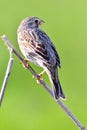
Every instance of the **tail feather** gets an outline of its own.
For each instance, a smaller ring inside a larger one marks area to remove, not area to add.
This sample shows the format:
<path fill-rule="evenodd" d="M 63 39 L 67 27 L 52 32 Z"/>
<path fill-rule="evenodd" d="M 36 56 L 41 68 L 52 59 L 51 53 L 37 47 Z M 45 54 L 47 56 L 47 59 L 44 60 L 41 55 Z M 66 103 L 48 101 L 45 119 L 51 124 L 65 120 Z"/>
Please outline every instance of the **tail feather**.
<path fill-rule="evenodd" d="M 54 95 L 54 96 L 57 101 L 60 97 L 64 99 L 65 99 L 65 96 L 61 87 L 60 82 L 58 78 L 58 71 L 56 66 L 55 68 L 53 68 L 50 70 L 48 70 L 46 71 L 52 84 Z"/>
<path fill-rule="evenodd" d="M 54 93 L 55 98 L 57 99 L 61 97 L 61 98 L 65 99 L 65 96 L 61 87 L 59 80 L 58 80 L 56 84 L 55 80 L 52 80 L 53 84 L 52 82 Z"/>

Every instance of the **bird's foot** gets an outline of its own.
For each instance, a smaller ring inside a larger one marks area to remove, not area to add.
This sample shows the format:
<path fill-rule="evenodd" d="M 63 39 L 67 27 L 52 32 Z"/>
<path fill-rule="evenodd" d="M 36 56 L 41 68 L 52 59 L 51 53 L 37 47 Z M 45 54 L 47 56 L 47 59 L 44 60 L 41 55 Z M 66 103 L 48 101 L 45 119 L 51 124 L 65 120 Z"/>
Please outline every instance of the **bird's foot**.
<path fill-rule="evenodd" d="M 28 66 L 29 60 L 25 58 L 22 63 L 21 61 L 20 64 L 22 64 L 24 68 L 27 68 Z"/>
<path fill-rule="evenodd" d="M 25 58 L 24 61 L 24 66 L 27 68 L 29 64 L 28 65 L 29 61 L 29 60 Z"/>
<path fill-rule="evenodd" d="M 45 72 L 45 70 L 44 70 L 39 74 L 38 75 L 38 76 L 41 80 L 42 78 L 42 77 Z"/>
<path fill-rule="evenodd" d="M 37 75 L 37 80 L 36 80 L 39 85 L 39 80 L 40 80 L 44 79 L 42 77 L 45 71 L 44 69 L 40 74 Z M 34 75 L 33 78 L 35 78 Z"/>

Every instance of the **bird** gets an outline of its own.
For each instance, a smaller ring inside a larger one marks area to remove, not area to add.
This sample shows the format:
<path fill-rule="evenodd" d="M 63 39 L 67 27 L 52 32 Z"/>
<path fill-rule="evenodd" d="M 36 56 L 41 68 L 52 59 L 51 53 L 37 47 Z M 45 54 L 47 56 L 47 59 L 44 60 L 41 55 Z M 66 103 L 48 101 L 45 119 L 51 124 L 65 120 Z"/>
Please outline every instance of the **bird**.
<path fill-rule="evenodd" d="M 32 62 L 38 66 L 42 67 L 44 71 L 42 73 L 46 72 L 46 73 L 48 76 L 51 83 L 53 89 L 53 93 L 55 100 L 58 100 L 60 98 L 65 99 L 65 96 L 61 87 L 61 86 L 58 75 L 58 66 L 59 68 L 61 67 L 60 63 L 60 59 L 57 52 L 55 47 L 49 36 L 40 28 L 41 26 L 44 22 L 43 20 L 37 17 L 33 16 L 32 17 L 28 17 L 22 20 L 22 21 L 19 26 L 17 30 L 17 34 L 18 44 L 20 49 L 26 60 Z"/>

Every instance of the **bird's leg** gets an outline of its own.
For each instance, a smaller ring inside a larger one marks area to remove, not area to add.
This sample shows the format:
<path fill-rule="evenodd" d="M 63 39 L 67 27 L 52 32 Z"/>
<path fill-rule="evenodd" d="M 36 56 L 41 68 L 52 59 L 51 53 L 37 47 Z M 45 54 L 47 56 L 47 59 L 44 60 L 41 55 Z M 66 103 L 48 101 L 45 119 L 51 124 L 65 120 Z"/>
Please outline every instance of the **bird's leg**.
<path fill-rule="evenodd" d="M 45 70 L 44 70 L 39 74 L 37 75 L 37 83 L 39 83 L 39 80 L 38 79 L 42 79 L 42 77 L 45 72 Z"/>
<path fill-rule="evenodd" d="M 42 77 L 45 72 L 45 70 L 43 70 L 39 75 L 38 73 L 38 77 L 41 78 L 42 78 Z"/>
<path fill-rule="evenodd" d="M 26 68 L 28 67 L 29 60 L 25 58 L 24 58 L 23 62 L 19 62 L 24 66 L 22 67 Z"/>
<path fill-rule="evenodd" d="M 42 77 L 45 72 L 45 70 L 44 70 L 39 74 L 37 76 L 37 83 L 39 83 L 38 79 L 42 79 Z M 35 78 L 34 75 L 33 78 Z"/>
<path fill-rule="evenodd" d="M 29 60 L 25 58 L 24 61 L 24 65 L 27 69 L 29 61 Z"/>

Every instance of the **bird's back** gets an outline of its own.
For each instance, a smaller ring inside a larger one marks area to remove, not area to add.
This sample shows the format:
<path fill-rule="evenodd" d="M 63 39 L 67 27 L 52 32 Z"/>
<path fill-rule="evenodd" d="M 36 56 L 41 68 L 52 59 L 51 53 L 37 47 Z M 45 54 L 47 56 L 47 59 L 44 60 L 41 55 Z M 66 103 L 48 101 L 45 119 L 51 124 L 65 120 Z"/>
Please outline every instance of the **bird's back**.
<path fill-rule="evenodd" d="M 42 30 L 38 28 L 38 30 L 37 28 L 34 32 L 34 36 L 35 34 L 38 39 L 37 41 L 38 43 L 43 45 L 47 53 L 47 55 L 49 58 L 49 64 L 50 62 L 52 66 L 53 63 L 53 65 L 57 64 L 60 68 L 60 59 L 54 45 L 48 35 Z M 44 52 L 43 51 L 43 53 L 44 53 Z"/>

